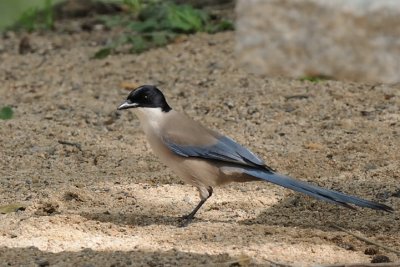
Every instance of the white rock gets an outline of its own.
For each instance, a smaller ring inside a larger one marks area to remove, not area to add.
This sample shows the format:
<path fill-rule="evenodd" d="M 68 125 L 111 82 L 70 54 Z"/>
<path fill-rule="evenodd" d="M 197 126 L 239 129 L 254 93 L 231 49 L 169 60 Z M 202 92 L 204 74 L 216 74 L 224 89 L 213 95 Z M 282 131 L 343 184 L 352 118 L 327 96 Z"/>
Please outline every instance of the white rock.
<path fill-rule="evenodd" d="M 395 0 L 247 0 L 239 0 L 236 7 L 237 19 L 236 31 L 237 35 L 236 48 L 239 61 L 252 72 L 272 76 L 286 76 L 295 78 L 321 75 L 346 80 L 370 82 L 385 82 L 392 83 L 400 81 L 400 29 L 399 25 L 400 11 L 400 1 Z"/>

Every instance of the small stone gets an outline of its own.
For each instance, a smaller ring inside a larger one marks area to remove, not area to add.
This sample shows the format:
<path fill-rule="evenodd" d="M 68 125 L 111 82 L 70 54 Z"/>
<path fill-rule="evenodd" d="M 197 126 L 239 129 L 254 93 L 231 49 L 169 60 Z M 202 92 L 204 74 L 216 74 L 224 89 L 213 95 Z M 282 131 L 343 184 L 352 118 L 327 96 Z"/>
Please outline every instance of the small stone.
<path fill-rule="evenodd" d="M 34 51 L 31 45 L 29 37 L 25 36 L 20 40 L 19 47 L 19 54 L 25 54 L 30 53 Z"/>
<path fill-rule="evenodd" d="M 365 171 L 368 171 L 377 169 L 377 166 L 376 165 L 372 163 L 369 163 L 365 165 L 364 168 Z"/>
<path fill-rule="evenodd" d="M 192 202 L 189 196 L 186 195 L 183 199 L 184 202 L 191 204 Z"/>
<path fill-rule="evenodd" d="M 230 109 L 234 108 L 235 106 L 233 102 L 230 101 L 223 103 Z"/>
<path fill-rule="evenodd" d="M 104 31 L 105 29 L 105 25 L 101 24 L 96 24 L 95 26 L 94 24 L 93 30 L 96 31 Z"/>
<path fill-rule="evenodd" d="M 376 255 L 376 257 L 375 255 L 371 261 L 371 263 L 386 263 L 390 262 L 390 261 L 389 257 L 388 257 L 384 255 Z"/>
<path fill-rule="evenodd" d="M 37 258 L 36 263 L 38 267 L 43 267 L 50 266 L 50 264 L 48 260 L 46 259 L 38 259 Z"/>
<path fill-rule="evenodd" d="M 360 114 L 363 116 L 371 116 L 374 112 L 376 110 L 363 110 L 359 112 L 361 113 Z"/>
<path fill-rule="evenodd" d="M 296 108 L 290 105 L 286 105 L 288 106 L 285 106 L 284 110 L 286 111 L 284 112 L 290 113 L 296 110 Z"/>
<path fill-rule="evenodd" d="M 371 247 L 367 248 L 366 248 L 364 252 L 365 255 L 375 255 L 379 252 L 378 251 L 376 248 Z"/>

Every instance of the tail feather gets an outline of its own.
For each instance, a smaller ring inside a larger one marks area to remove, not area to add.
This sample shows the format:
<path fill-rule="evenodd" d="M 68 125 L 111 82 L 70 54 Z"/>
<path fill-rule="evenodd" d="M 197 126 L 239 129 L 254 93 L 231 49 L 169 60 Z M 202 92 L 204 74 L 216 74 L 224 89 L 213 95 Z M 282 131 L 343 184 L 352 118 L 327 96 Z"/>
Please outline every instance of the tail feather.
<path fill-rule="evenodd" d="M 353 196 L 347 195 L 343 193 L 337 191 L 326 189 L 301 181 L 294 179 L 290 177 L 278 174 L 273 172 L 257 169 L 246 169 L 245 173 L 249 175 L 284 187 L 296 191 L 300 192 L 318 199 L 322 200 L 339 205 L 349 208 L 354 209 L 354 207 L 348 204 L 353 204 L 361 207 L 365 207 L 377 210 L 382 210 L 388 212 L 394 212 L 393 208 L 386 205 L 371 201 L 366 200 Z"/>

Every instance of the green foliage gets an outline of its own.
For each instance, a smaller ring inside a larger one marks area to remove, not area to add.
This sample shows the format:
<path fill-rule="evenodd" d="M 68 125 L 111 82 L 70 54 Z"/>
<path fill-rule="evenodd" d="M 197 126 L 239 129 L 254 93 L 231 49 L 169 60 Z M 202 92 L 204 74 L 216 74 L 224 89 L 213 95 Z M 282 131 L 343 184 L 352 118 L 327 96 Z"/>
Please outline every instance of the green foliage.
<path fill-rule="evenodd" d="M 128 6 L 134 17 L 129 20 L 122 16 L 106 17 L 101 18 L 107 27 L 122 27 L 124 32 L 122 37 L 108 46 L 98 51 L 93 58 L 102 59 L 115 52 L 119 46 L 127 44 L 130 45 L 130 52 L 135 53 L 140 53 L 151 48 L 163 46 L 174 40 L 180 34 L 190 34 L 198 32 L 205 32 L 214 33 L 233 29 L 233 23 L 227 20 L 212 20 L 210 15 L 203 10 L 194 8 L 188 5 L 180 5 L 165 1 L 146 1 L 146 5 L 139 0 L 124 0 L 124 4 Z"/>
<path fill-rule="evenodd" d="M 304 76 L 298 79 L 301 81 L 308 81 L 313 83 L 317 83 L 328 80 L 333 80 L 333 77 L 327 76 L 328 75 L 319 74 L 318 75 L 314 75 Z"/>
<path fill-rule="evenodd" d="M 44 23 L 45 29 L 52 29 L 54 26 L 54 19 L 53 4 L 53 0 L 45 0 L 45 5 L 43 13 L 44 17 Z"/>
<path fill-rule="evenodd" d="M 141 0 L 123 0 L 123 4 L 125 4 L 133 14 L 137 15 L 140 11 L 142 7 L 142 5 Z"/>
<path fill-rule="evenodd" d="M 308 81 L 313 83 L 317 83 L 321 81 L 321 79 L 315 76 L 305 76 L 298 79 L 301 81 Z"/>
<path fill-rule="evenodd" d="M 204 31 L 208 19 L 208 15 L 204 12 L 200 10 L 192 8 L 191 6 L 185 5 L 177 5 L 171 4 L 166 6 L 166 11 L 165 26 L 173 31 L 179 32 L 190 33 L 200 31 Z"/>
<path fill-rule="evenodd" d="M 104 48 L 103 48 L 99 50 L 94 54 L 93 58 L 96 59 L 103 59 L 110 55 L 113 51 L 113 48 L 111 47 L 106 47 Z"/>
<path fill-rule="evenodd" d="M 26 206 L 22 204 L 16 203 L 11 203 L 13 204 L 9 204 L 0 206 L 0 214 L 4 214 L 16 212 L 21 210 L 25 210 L 26 208 Z"/>
<path fill-rule="evenodd" d="M 11 107 L 7 106 L 6 106 L 0 109 L 0 119 L 3 120 L 7 120 L 12 118 L 13 116 L 13 111 Z"/>
<path fill-rule="evenodd" d="M 54 28 L 54 24 L 53 0 L 44 0 L 44 8 L 39 10 L 36 6 L 28 9 L 24 12 L 22 14 L 15 24 L 10 29 L 17 30 L 25 30 L 29 32 L 39 30 L 49 30 Z"/>
<path fill-rule="evenodd" d="M 221 22 L 214 24 L 209 24 L 207 27 L 207 32 L 210 33 L 215 33 L 219 32 L 224 31 L 234 30 L 234 25 L 232 21 L 226 20 L 222 20 Z"/>

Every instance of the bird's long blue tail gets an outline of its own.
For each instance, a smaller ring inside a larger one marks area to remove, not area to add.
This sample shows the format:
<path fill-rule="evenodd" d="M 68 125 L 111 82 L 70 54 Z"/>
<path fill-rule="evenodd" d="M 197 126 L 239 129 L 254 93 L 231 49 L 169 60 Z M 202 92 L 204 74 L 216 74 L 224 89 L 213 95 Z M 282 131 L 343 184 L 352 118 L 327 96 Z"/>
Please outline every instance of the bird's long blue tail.
<path fill-rule="evenodd" d="M 273 172 L 257 169 L 246 169 L 245 173 L 249 175 L 284 187 L 296 191 L 300 192 L 318 199 L 322 200 L 339 205 L 349 208 L 354 209 L 354 207 L 348 204 L 353 204 L 361 207 L 365 207 L 377 210 L 382 210 L 388 212 L 394 212 L 393 208 L 386 205 L 366 200 L 353 196 L 347 195 L 343 193 L 337 191 L 326 189 L 301 181 L 294 179 L 290 177 L 278 174 Z"/>

